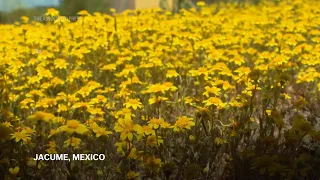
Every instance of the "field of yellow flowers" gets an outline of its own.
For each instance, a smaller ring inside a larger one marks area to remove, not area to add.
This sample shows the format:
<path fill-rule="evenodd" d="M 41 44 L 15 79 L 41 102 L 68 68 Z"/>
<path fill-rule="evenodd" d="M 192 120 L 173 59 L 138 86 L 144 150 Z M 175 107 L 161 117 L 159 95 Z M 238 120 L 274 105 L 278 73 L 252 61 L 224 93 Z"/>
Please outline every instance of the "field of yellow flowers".
<path fill-rule="evenodd" d="M 200 2 L 192 9 L 173 13 L 159 9 L 139 10 L 128 10 L 119 14 L 112 9 L 112 15 L 98 13 L 90 14 L 84 10 L 78 13 L 79 17 L 76 22 L 70 22 L 54 9 L 49 9 L 45 17 L 56 20 L 39 22 L 22 16 L 21 22 L 0 26 L 0 179 L 163 179 L 200 180 L 229 179 L 316 179 L 320 177 L 320 130 L 320 2 L 309 0 L 282 1 L 277 4 L 266 2 L 256 6 L 250 5 L 240 8 L 230 4 L 222 5 L 219 10 Z M 34 161 L 35 154 L 105 154 L 104 161 Z"/>

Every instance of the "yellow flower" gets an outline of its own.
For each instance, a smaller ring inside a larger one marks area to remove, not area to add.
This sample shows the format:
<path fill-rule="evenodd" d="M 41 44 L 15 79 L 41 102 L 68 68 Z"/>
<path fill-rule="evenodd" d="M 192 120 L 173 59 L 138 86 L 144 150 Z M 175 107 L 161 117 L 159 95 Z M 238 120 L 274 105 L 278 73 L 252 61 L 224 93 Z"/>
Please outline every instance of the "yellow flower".
<path fill-rule="evenodd" d="M 153 84 L 148 86 L 146 91 L 144 92 L 147 93 L 155 93 L 160 92 L 164 93 L 167 89 L 168 88 L 165 88 L 162 84 L 158 83 L 157 84 Z"/>
<path fill-rule="evenodd" d="M 56 145 L 55 141 L 49 141 L 49 147 L 53 147 L 52 148 L 56 147 Z"/>
<path fill-rule="evenodd" d="M 129 149 L 129 143 L 126 141 L 121 141 L 123 142 L 119 142 L 115 143 L 115 146 L 117 146 L 117 152 L 121 153 L 123 155 L 126 153 L 123 153 Z"/>
<path fill-rule="evenodd" d="M 159 129 L 158 128 L 165 124 L 165 122 L 163 118 L 158 118 L 160 119 L 155 118 L 152 118 L 152 119 L 148 121 L 148 125 L 153 128 L 155 129 Z"/>
<path fill-rule="evenodd" d="M 43 68 L 39 68 L 37 69 L 38 75 L 38 76 L 44 78 L 42 77 L 48 78 L 52 78 L 53 77 L 51 71 Z"/>
<path fill-rule="evenodd" d="M 29 18 L 26 16 L 21 16 L 21 19 L 23 23 L 28 23 L 29 22 Z"/>
<path fill-rule="evenodd" d="M 189 139 L 190 142 L 194 142 L 195 141 L 195 137 L 193 135 L 189 135 L 188 139 Z"/>
<path fill-rule="evenodd" d="M 55 119 L 56 118 L 53 114 L 44 112 L 39 111 L 41 112 L 36 112 L 35 114 L 31 115 L 28 117 L 26 118 L 29 120 L 40 121 L 49 122 Z"/>
<path fill-rule="evenodd" d="M 196 70 L 191 70 L 188 72 L 192 75 L 190 76 L 199 76 L 204 75 L 205 76 L 205 80 L 206 78 L 210 72 L 207 68 L 203 67 L 200 67 Z"/>
<path fill-rule="evenodd" d="M 127 115 L 123 118 L 119 118 L 117 123 L 115 125 L 114 130 L 117 132 L 122 133 L 120 134 L 120 138 L 123 142 L 124 141 L 127 139 L 130 141 L 132 141 L 133 137 L 133 132 L 134 134 L 135 129 L 139 128 L 139 125 L 135 125 L 132 120 L 130 115 Z"/>
<path fill-rule="evenodd" d="M 159 158 L 157 158 L 153 156 L 149 157 L 144 158 L 144 164 L 145 164 L 147 168 L 149 168 L 153 170 L 158 170 L 159 167 L 160 169 L 161 163 L 161 159 Z"/>
<path fill-rule="evenodd" d="M 8 126 L 3 123 L 4 124 L 0 124 L 0 142 L 2 142 L 10 139 L 10 135 L 13 131 L 11 130 L 10 126 Z"/>
<path fill-rule="evenodd" d="M 105 96 L 101 95 L 97 95 L 97 97 L 96 98 L 92 98 L 90 102 L 90 104 L 107 103 L 105 102 L 107 102 L 107 98 L 106 100 Z"/>
<path fill-rule="evenodd" d="M 147 137 L 146 145 L 151 146 L 156 146 L 163 143 L 163 138 L 162 140 L 161 136 L 158 136 L 152 135 Z"/>
<path fill-rule="evenodd" d="M 270 116 L 271 116 L 272 110 L 266 110 L 267 115 Z"/>
<path fill-rule="evenodd" d="M 34 105 L 34 100 L 30 98 L 25 98 L 27 99 L 22 100 L 20 103 L 21 108 L 23 109 L 27 109 L 31 107 L 32 107 L 33 103 Z"/>
<path fill-rule="evenodd" d="M 55 68 L 58 69 L 67 69 L 67 66 L 70 64 L 68 63 L 63 59 L 56 59 L 54 62 Z"/>
<path fill-rule="evenodd" d="M 125 108 L 130 108 L 131 107 L 135 110 L 138 108 L 142 108 L 142 103 L 137 99 L 131 99 L 131 98 L 125 103 L 123 104 L 127 107 Z"/>
<path fill-rule="evenodd" d="M 132 148 L 130 154 L 127 156 L 131 159 L 137 159 L 135 160 L 141 159 L 143 155 L 143 151 L 137 151 L 137 149 L 136 148 Z"/>
<path fill-rule="evenodd" d="M 205 89 L 206 91 L 202 94 L 208 97 L 210 92 L 212 94 L 213 94 L 217 96 L 221 94 L 220 93 L 221 89 L 213 86 L 213 87 L 206 86 Z"/>
<path fill-rule="evenodd" d="M 96 136 L 97 138 L 101 136 L 107 136 L 113 133 L 111 131 L 107 131 L 105 128 L 101 127 L 99 127 L 95 122 L 92 126 L 92 129 L 95 134 L 96 132 Z"/>
<path fill-rule="evenodd" d="M 134 116 L 136 115 L 132 114 L 132 110 L 128 108 L 124 108 L 118 111 L 113 114 L 114 116 L 114 117 L 118 119 L 120 117 L 131 116 L 136 117 Z"/>
<path fill-rule="evenodd" d="M 88 112 L 93 115 L 104 115 L 105 114 L 104 110 L 103 112 L 101 108 L 88 108 L 87 111 Z"/>
<path fill-rule="evenodd" d="M 206 5 L 207 4 L 203 1 L 198 1 L 197 4 L 197 6 L 202 7 Z"/>
<path fill-rule="evenodd" d="M 218 137 L 216 137 L 214 142 L 218 145 L 225 144 L 227 143 L 227 140 L 226 139 L 222 139 Z"/>
<path fill-rule="evenodd" d="M 185 104 L 189 104 L 192 105 L 194 100 L 192 97 L 188 96 L 185 96 L 187 97 L 183 97 L 185 98 L 183 99 Z"/>
<path fill-rule="evenodd" d="M 189 118 L 185 116 L 182 116 L 178 117 L 178 118 L 174 125 L 174 131 L 180 131 L 184 129 L 192 129 L 190 128 L 196 124 L 192 121 L 192 118 Z"/>
<path fill-rule="evenodd" d="M 68 147 L 71 146 L 75 148 L 75 149 L 79 148 L 80 142 L 81 144 L 81 139 L 74 137 L 72 137 L 70 138 L 64 142 L 64 147 Z"/>
<path fill-rule="evenodd" d="M 9 172 L 14 176 L 16 176 L 18 173 L 20 169 L 17 165 L 15 168 L 9 168 Z"/>
<path fill-rule="evenodd" d="M 57 129 L 57 133 L 64 132 L 66 132 L 70 134 L 76 133 L 79 134 L 84 134 L 88 132 L 88 128 L 83 124 L 82 124 L 77 120 L 68 120 L 66 125 L 62 126 Z"/>
<path fill-rule="evenodd" d="M 222 109 L 226 107 L 226 104 L 221 101 L 222 100 L 216 97 L 211 97 L 207 100 L 206 100 L 202 102 L 206 105 L 204 106 L 208 106 L 215 105 L 218 109 Z"/>
<path fill-rule="evenodd" d="M 60 112 L 58 113 L 62 112 L 66 112 L 68 109 L 68 107 L 67 106 L 62 104 L 58 104 L 58 108 L 57 112 Z"/>
<path fill-rule="evenodd" d="M 55 99 L 51 98 L 42 98 L 41 100 L 40 98 L 36 104 L 37 109 L 38 107 L 47 108 L 55 106 L 57 103 Z M 43 86 L 45 85 L 44 83 Z"/>
<path fill-rule="evenodd" d="M 164 82 L 163 85 L 166 90 L 176 91 L 178 88 L 175 86 L 174 86 L 172 82 Z"/>
<path fill-rule="evenodd" d="M 115 64 L 108 64 L 106 65 L 105 65 L 101 68 L 99 69 L 106 71 L 115 71 L 117 67 L 117 65 Z"/>
<path fill-rule="evenodd" d="M 30 135 L 36 132 L 36 131 L 28 127 L 24 127 L 23 129 L 26 133 Z"/>
<path fill-rule="evenodd" d="M 168 100 L 168 98 L 160 96 L 152 96 L 148 101 L 150 105 L 155 104 L 153 103 L 158 103 Z"/>
<path fill-rule="evenodd" d="M 51 147 L 47 149 L 46 148 L 46 152 L 50 154 L 56 154 L 57 152 L 55 148 L 56 147 Z"/>
<path fill-rule="evenodd" d="M 91 105 L 87 102 L 79 102 L 75 103 L 72 107 L 74 109 L 80 108 L 84 108 L 91 107 Z"/>
<path fill-rule="evenodd" d="M 87 12 L 89 11 L 83 10 L 82 10 L 76 14 L 84 16 L 91 15 Z"/>
<path fill-rule="evenodd" d="M 58 16 L 59 15 L 59 11 L 53 8 L 49 8 L 48 10 L 47 8 L 47 11 L 45 15 Z"/>
<path fill-rule="evenodd" d="M 129 171 L 126 175 L 129 180 L 131 180 L 136 179 L 139 175 L 140 174 L 133 171 Z"/>
<path fill-rule="evenodd" d="M 147 136 L 153 134 L 155 134 L 155 132 L 152 127 L 148 126 L 139 126 L 141 127 L 137 127 L 136 130 L 139 135 L 143 136 Z"/>
<path fill-rule="evenodd" d="M 49 139 L 51 137 L 57 133 L 57 130 L 53 129 L 51 129 L 49 134 L 48 137 Z"/>
<path fill-rule="evenodd" d="M 284 96 L 286 100 L 290 100 L 291 98 L 291 96 L 285 93 L 281 94 Z"/>
<path fill-rule="evenodd" d="M 175 71 L 177 70 L 168 70 L 166 76 L 168 78 L 177 77 L 180 75 Z"/>
<path fill-rule="evenodd" d="M 25 143 L 26 143 L 30 140 L 31 140 L 30 136 L 25 130 L 21 130 L 23 131 L 13 133 L 11 136 L 11 139 L 15 139 L 16 142 L 19 142 L 21 140 Z"/>
<path fill-rule="evenodd" d="M 112 8 L 109 9 L 111 13 L 115 13 L 116 11 L 116 9 Z"/>
<path fill-rule="evenodd" d="M 35 160 L 33 159 L 35 158 L 27 158 L 27 160 L 26 161 L 28 162 L 26 162 L 27 166 L 31 167 L 35 167 L 37 165 L 37 161 Z"/>
<path fill-rule="evenodd" d="M 63 80 L 57 77 L 54 77 L 51 81 L 51 86 L 52 84 L 55 88 L 56 87 L 60 85 L 64 85 L 65 83 Z"/>
<path fill-rule="evenodd" d="M 142 84 L 142 83 L 138 77 L 136 76 L 135 76 L 131 78 L 131 83 L 136 84 Z"/>
<path fill-rule="evenodd" d="M 14 126 L 9 122 L 7 121 L 2 123 L 4 124 L 3 125 L 9 128 Z"/>

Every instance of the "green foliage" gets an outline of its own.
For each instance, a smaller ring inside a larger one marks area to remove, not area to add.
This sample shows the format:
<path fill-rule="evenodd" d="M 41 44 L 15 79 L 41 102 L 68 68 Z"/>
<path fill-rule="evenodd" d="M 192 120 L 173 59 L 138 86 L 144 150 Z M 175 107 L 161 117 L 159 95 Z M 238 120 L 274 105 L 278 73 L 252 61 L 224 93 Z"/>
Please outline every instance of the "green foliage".
<path fill-rule="evenodd" d="M 108 12 L 110 7 L 112 7 L 113 3 L 113 1 L 99 0 L 62 0 L 59 8 L 61 12 L 62 15 L 68 16 L 72 16 L 76 15 L 79 11 L 83 10 L 87 10 L 89 13 L 98 12 Z"/>
<path fill-rule="evenodd" d="M 20 17 L 22 16 L 26 16 L 30 18 L 30 20 L 34 20 L 32 19 L 36 16 L 41 16 L 45 13 L 47 8 L 45 7 L 36 7 L 38 8 L 21 9 L 17 9 L 10 12 L 0 12 L 0 23 L 13 23 L 17 21 L 20 21 Z"/>

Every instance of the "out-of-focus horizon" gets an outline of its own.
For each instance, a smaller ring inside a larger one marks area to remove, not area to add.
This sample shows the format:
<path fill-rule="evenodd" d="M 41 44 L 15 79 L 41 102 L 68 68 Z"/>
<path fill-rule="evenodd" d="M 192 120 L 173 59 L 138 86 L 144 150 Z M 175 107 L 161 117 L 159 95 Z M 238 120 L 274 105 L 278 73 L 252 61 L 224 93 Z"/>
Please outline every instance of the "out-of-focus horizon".
<path fill-rule="evenodd" d="M 172 11 L 177 11 L 182 8 L 189 8 L 194 7 L 198 0 L 49 0 L 0 0 L 0 23 L 12 23 L 19 20 L 21 16 L 26 16 L 30 17 L 39 16 L 43 15 L 47 9 L 53 7 L 59 10 L 61 15 L 68 16 L 76 15 L 80 10 L 86 10 L 90 13 L 96 12 L 109 13 L 110 8 L 114 8 L 117 12 L 121 12 L 127 9 L 138 9 L 153 8 L 158 7 Z M 222 3 L 231 2 L 239 4 L 243 4 L 244 2 L 257 3 L 261 0 L 204 0 L 207 4 L 216 3 Z"/>
<path fill-rule="evenodd" d="M 17 9 L 32 8 L 38 7 L 41 6 L 59 6 L 59 0 L 22 0 L 0 0 L 0 11 L 2 11 L 9 12 Z"/>
<path fill-rule="evenodd" d="M 104 2 L 108 2 L 109 5 L 113 5 L 116 10 L 118 11 L 122 11 L 128 9 L 145 8 L 156 7 L 160 5 L 162 3 L 163 5 L 167 5 L 168 7 L 173 8 L 173 5 L 175 0 L 104 0 Z M 32 8 L 38 7 L 41 6 L 53 6 L 57 7 L 64 2 L 62 1 L 64 0 L 49 0 L 51 1 L 43 0 L 0 0 L 0 11 L 4 11 L 7 12 L 12 11 L 17 9 Z M 194 3 L 197 0 L 193 0 Z"/>

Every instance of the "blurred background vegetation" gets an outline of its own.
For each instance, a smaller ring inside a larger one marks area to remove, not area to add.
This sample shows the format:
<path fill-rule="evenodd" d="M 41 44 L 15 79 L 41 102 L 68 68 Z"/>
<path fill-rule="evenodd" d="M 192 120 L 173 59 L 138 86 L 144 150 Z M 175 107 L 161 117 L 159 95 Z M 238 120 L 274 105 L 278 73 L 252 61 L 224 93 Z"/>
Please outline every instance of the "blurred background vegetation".
<path fill-rule="evenodd" d="M 14 23 L 15 21 L 19 21 L 21 16 L 28 16 L 32 20 L 36 16 L 40 16 L 44 14 L 49 7 L 53 7 L 59 10 L 61 15 L 68 16 L 73 16 L 77 14 L 80 10 L 87 10 L 91 13 L 96 12 L 103 12 L 108 13 L 110 8 L 115 8 L 118 12 L 126 9 L 130 9 L 153 6 L 156 6 L 169 9 L 173 11 L 177 11 L 182 8 L 189 8 L 195 6 L 196 2 L 201 0 L 0 0 L 0 23 Z M 253 3 L 257 4 L 262 0 L 202 0 L 209 4 L 216 3 L 220 4 L 229 3 L 227 2 L 235 3 L 239 5 L 243 5 L 246 3 Z M 167 5 L 170 4 L 170 7 Z"/>

